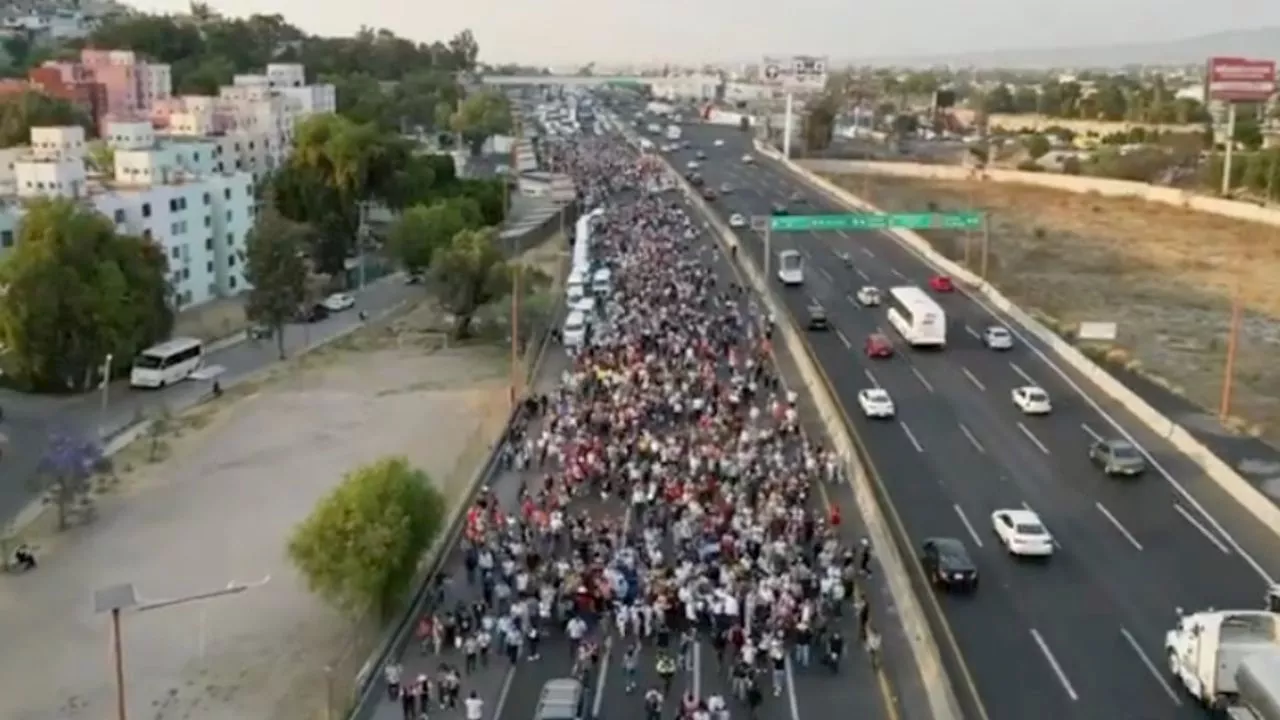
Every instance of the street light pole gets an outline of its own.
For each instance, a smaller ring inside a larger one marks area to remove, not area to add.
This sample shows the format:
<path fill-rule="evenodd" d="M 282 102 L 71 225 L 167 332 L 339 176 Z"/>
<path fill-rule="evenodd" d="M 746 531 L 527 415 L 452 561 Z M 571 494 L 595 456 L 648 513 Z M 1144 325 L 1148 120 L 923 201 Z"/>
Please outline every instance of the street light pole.
<path fill-rule="evenodd" d="M 512 234 L 512 262 L 511 323 L 510 387 L 509 394 L 512 407 L 516 404 L 520 389 L 519 366 L 520 311 L 521 307 L 520 301 L 522 268 L 517 258 L 516 236 Z M 513 170 L 518 162 L 517 152 L 522 136 L 522 130 L 518 116 L 513 118 L 513 125 L 515 134 L 511 149 Z M 509 182 L 504 181 L 503 187 L 509 188 Z M 509 198 L 510 191 L 507 188 L 506 192 Z"/>
<path fill-rule="evenodd" d="M 96 614 L 111 614 L 112 660 L 115 678 L 117 707 L 116 712 L 117 720 L 128 720 L 126 698 L 121 615 L 124 610 L 144 612 L 241 593 L 267 584 L 271 578 L 270 574 L 256 583 L 243 583 L 229 582 L 224 588 L 156 601 L 144 602 L 138 598 L 135 588 L 130 582 L 95 590 L 93 597 Z"/>
<path fill-rule="evenodd" d="M 766 218 L 766 223 L 764 235 L 764 267 L 765 281 L 768 282 L 770 276 L 771 258 L 771 226 Z"/>
<path fill-rule="evenodd" d="M 111 372 L 114 356 L 109 352 L 105 357 L 103 362 L 101 374 L 101 397 L 99 413 L 99 438 L 105 438 L 107 433 L 106 422 L 106 416 L 109 403 L 109 386 L 111 379 Z"/>
<path fill-rule="evenodd" d="M 988 262 L 989 256 L 990 226 L 988 213 L 985 212 L 981 214 L 982 220 L 982 238 L 980 264 L 980 276 L 985 284 L 988 280 Z"/>

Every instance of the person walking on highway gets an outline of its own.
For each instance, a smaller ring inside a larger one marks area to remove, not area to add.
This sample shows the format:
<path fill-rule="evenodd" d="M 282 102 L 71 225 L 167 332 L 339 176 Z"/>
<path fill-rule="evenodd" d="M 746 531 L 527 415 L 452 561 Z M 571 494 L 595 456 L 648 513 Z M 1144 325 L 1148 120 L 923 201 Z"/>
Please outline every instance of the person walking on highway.
<path fill-rule="evenodd" d="M 663 695 L 669 694 L 677 668 L 675 660 L 665 651 L 660 651 L 656 663 L 656 671 L 661 681 Z"/>
<path fill-rule="evenodd" d="M 466 720 L 483 720 L 483 715 L 484 701 L 478 696 L 477 692 L 473 690 L 465 701 L 465 716 Z"/>
<path fill-rule="evenodd" d="M 388 698 L 392 700 L 398 699 L 400 695 L 402 670 L 402 666 L 397 663 L 393 662 L 387 665 L 384 669 L 384 676 Z"/>
<path fill-rule="evenodd" d="M 622 661 L 624 673 L 625 692 L 629 694 L 633 693 L 637 686 L 636 678 L 639 662 L 641 647 L 639 641 L 635 641 L 624 650 Z"/>

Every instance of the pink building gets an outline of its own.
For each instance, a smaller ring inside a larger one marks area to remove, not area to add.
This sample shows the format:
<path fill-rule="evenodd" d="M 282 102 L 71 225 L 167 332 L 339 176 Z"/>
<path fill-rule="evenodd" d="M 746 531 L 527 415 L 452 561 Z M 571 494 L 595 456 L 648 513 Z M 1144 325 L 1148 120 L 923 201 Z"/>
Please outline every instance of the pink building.
<path fill-rule="evenodd" d="M 61 62 L 49 62 L 44 66 L 57 69 L 65 83 L 92 82 L 103 87 L 103 101 L 96 111 L 95 121 L 99 128 L 104 128 L 106 122 L 113 120 L 130 121 L 150 118 L 152 106 L 160 102 L 167 102 L 172 96 L 172 80 L 170 66 L 162 64 L 151 64 L 140 61 L 133 51 L 83 49 L 79 63 Z"/>

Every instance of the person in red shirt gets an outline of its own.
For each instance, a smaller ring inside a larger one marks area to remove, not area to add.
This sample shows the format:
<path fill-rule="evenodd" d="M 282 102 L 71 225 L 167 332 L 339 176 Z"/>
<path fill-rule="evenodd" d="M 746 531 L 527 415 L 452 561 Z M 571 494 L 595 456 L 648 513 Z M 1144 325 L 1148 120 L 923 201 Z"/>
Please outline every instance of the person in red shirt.
<path fill-rule="evenodd" d="M 839 527 L 841 520 L 841 514 L 838 506 L 831 504 L 829 512 L 829 524 L 833 527 Z"/>

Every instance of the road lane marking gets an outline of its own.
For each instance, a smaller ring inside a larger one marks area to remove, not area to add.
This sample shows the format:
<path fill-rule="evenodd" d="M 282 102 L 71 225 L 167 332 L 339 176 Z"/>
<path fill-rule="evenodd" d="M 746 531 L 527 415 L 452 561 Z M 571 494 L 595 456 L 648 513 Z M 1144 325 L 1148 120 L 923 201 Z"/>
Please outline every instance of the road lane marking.
<path fill-rule="evenodd" d="M 899 423 L 911 443 L 919 454 L 924 452 L 923 448 L 910 429 L 908 425 L 904 422 L 900 421 Z"/>
<path fill-rule="evenodd" d="M 980 537 L 961 508 L 958 504 L 954 504 L 953 507 L 957 515 L 979 549 L 983 547 L 983 543 Z"/>
<path fill-rule="evenodd" d="M 846 294 L 845 297 L 848 302 L 856 309 L 861 310 L 862 308 L 855 298 L 851 295 Z"/>
<path fill-rule="evenodd" d="M 837 234 L 846 240 L 851 239 L 851 236 L 846 233 L 845 231 L 839 230 L 838 229 Z"/>
<path fill-rule="evenodd" d="M 1175 502 L 1173 506 L 1175 511 L 1197 530 L 1210 542 L 1224 554 L 1230 554 L 1230 550 L 1201 523 L 1191 514 L 1180 505 Z"/>
<path fill-rule="evenodd" d="M 821 306 L 821 304 L 814 295 L 809 296 L 810 304 L 814 306 Z"/>
<path fill-rule="evenodd" d="M 1133 546 L 1138 550 L 1142 551 L 1143 547 L 1126 527 L 1099 501 L 1094 505 L 1103 515 L 1128 541 Z"/>
<path fill-rule="evenodd" d="M 866 273 L 859 269 L 854 270 L 865 282 L 870 282 L 870 278 Z"/>
<path fill-rule="evenodd" d="M 979 333 L 968 325 L 964 326 L 966 332 L 970 335 L 976 339 L 980 339 L 981 337 Z"/>
<path fill-rule="evenodd" d="M 869 257 L 875 257 L 874 253 L 865 247 L 860 246 L 858 249 Z"/>
<path fill-rule="evenodd" d="M 790 714 L 790 720 L 800 720 L 800 716 L 799 712 L 790 653 L 787 653 L 784 658 L 784 663 L 786 679 L 786 686 L 788 706 Z"/>
<path fill-rule="evenodd" d="M 692 689 L 695 697 L 702 698 L 701 692 L 700 649 L 700 642 L 694 642 L 692 649 L 693 662 L 692 665 Z M 599 713 L 595 713 L 595 717 L 600 717 Z"/>
<path fill-rule="evenodd" d="M 1020 421 L 1016 424 L 1023 434 L 1033 443 L 1034 443 L 1041 452 L 1046 455 L 1050 454 L 1049 450 L 1034 434 L 1031 430 L 1027 428 L 1025 424 Z"/>
<path fill-rule="evenodd" d="M 505 676 L 497 699 L 495 703 L 494 714 L 495 720 L 499 720 L 507 700 L 518 667 L 511 664 Z"/>
<path fill-rule="evenodd" d="M 985 454 L 985 449 L 982 445 L 972 433 L 969 428 L 962 423 L 959 423 L 959 427 L 968 440 L 980 454 Z"/>
<path fill-rule="evenodd" d="M 1102 440 L 1101 436 L 1086 424 L 1081 422 L 1081 427 L 1093 440 L 1098 441 Z"/>
<path fill-rule="evenodd" d="M 1039 632 L 1033 627 L 1030 632 L 1035 642 L 1048 662 L 1052 670 L 1063 687 L 1069 697 L 1073 702 L 1078 700 L 1079 698 L 1070 681 L 1058 662 L 1055 656 Z"/>
<path fill-rule="evenodd" d="M 1010 361 L 1009 364 L 1013 371 L 1017 374 L 1030 385 L 1037 385 L 1036 381 L 1024 370 L 1014 362 Z"/>
<path fill-rule="evenodd" d="M 851 349 L 851 343 L 849 339 L 845 336 L 841 330 L 837 329 L 836 334 L 840 341 L 845 345 L 846 349 Z"/>
<path fill-rule="evenodd" d="M 908 277 L 895 268 L 891 268 L 891 273 L 896 276 L 904 280 Z"/>
<path fill-rule="evenodd" d="M 918 369 L 914 367 L 911 367 L 911 371 L 930 393 L 934 393 L 934 388 Z"/>
<path fill-rule="evenodd" d="M 978 380 L 968 368 L 962 366 L 962 372 L 979 390 L 983 391 L 987 390 L 983 383 Z"/>
<path fill-rule="evenodd" d="M 864 373 L 873 386 L 879 389 L 881 386 L 877 379 L 870 369 L 864 369 Z"/>
<path fill-rule="evenodd" d="M 828 271 L 821 267 L 814 268 L 830 283 L 834 283 L 834 279 L 832 275 Z"/>
<path fill-rule="evenodd" d="M 597 680 L 592 708 L 593 717 L 600 717 L 600 713 L 602 708 L 605 693 L 604 692 L 608 670 L 608 660 L 611 652 L 613 636 L 609 635 L 605 640 L 600 666 L 600 672 Z"/>
<path fill-rule="evenodd" d="M 812 260 L 811 252 L 808 248 L 803 245 L 799 245 L 799 252 L 804 256 L 806 260 Z"/>
<path fill-rule="evenodd" d="M 1120 629 L 1122 635 L 1137 655 L 1142 663 L 1148 670 L 1170 699 L 1175 705 L 1180 707 L 1182 703 L 1178 695 L 1173 689 L 1165 678 L 1163 673 L 1159 670 L 1143 650 L 1137 640 L 1123 625 Z"/>

